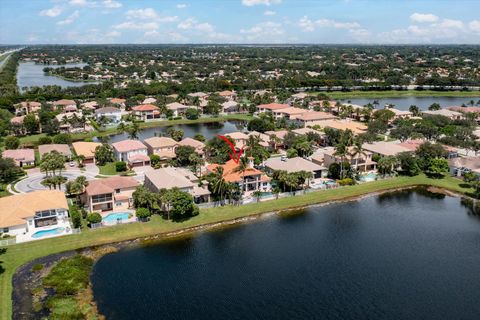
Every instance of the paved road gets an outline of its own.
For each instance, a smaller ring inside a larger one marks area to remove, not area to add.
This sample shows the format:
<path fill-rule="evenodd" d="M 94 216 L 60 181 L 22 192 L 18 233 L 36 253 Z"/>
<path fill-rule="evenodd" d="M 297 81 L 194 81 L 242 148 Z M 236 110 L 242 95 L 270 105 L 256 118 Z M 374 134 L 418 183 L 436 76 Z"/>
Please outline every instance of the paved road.
<path fill-rule="evenodd" d="M 36 169 L 29 172 L 27 177 L 20 181 L 15 184 L 15 190 L 20 193 L 26 193 L 39 190 L 45 190 L 49 188 L 42 186 L 41 182 L 45 177 L 44 173 L 38 172 L 40 171 Z M 81 171 L 77 169 L 68 169 L 63 171 L 61 175 L 65 177 L 69 180 L 73 180 L 79 176 L 85 176 L 89 180 L 93 180 L 98 174 L 98 168 L 95 166 L 87 166 L 85 171 Z M 64 186 L 62 186 L 62 190 L 64 190 Z"/>

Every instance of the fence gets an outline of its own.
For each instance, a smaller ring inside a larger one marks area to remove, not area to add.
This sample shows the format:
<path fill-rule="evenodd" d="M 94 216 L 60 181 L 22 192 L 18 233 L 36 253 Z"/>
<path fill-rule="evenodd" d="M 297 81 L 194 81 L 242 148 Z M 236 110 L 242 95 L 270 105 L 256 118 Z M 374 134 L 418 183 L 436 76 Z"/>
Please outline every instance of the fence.
<path fill-rule="evenodd" d="M 16 238 L 8 238 L 4 239 L 0 239 L 0 247 L 3 247 L 16 244 Z"/>

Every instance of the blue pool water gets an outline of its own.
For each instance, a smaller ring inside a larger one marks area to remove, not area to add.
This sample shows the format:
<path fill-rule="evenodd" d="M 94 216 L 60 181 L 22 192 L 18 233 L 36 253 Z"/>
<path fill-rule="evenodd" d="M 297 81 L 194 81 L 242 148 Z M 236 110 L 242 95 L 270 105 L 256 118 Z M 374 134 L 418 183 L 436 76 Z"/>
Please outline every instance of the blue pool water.
<path fill-rule="evenodd" d="M 32 238 L 42 238 L 40 237 L 55 235 L 60 234 L 66 229 L 62 227 L 58 227 L 60 228 L 56 228 L 47 230 L 43 230 L 36 232 L 33 235 L 32 233 Z"/>
<path fill-rule="evenodd" d="M 368 173 L 370 174 L 363 175 L 360 177 L 360 181 L 370 182 L 371 181 L 375 181 L 377 177 L 377 174 L 373 173 Z"/>
<path fill-rule="evenodd" d="M 126 220 L 128 219 L 130 214 L 127 212 L 122 212 L 120 213 L 113 213 L 106 215 L 108 216 L 103 217 L 102 221 L 109 223 L 113 223 L 119 220 Z"/>

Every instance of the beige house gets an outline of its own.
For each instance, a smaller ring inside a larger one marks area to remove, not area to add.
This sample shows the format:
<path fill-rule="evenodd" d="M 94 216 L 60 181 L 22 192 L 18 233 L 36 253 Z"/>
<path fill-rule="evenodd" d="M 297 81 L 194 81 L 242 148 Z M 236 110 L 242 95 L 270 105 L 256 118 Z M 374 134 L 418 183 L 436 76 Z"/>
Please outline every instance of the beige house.
<path fill-rule="evenodd" d="M 265 163 L 265 167 L 271 172 L 276 171 L 285 171 L 289 173 L 304 171 L 311 172 L 314 178 L 322 178 L 327 176 L 328 172 L 328 168 L 325 167 L 313 162 L 300 157 L 289 158 L 283 157 L 269 158 Z"/>
<path fill-rule="evenodd" d="M 148 155 L 148 151 L 146 146 L 138 140 L 128 139 L 113 143 L 112 145 L 117 161 L 122 161 L 128 163 L 132 167 L 148 165 L 150 163 L 150 159 Z"/>
<path fill-rule="evenodd" d="M 279 119 L 284 118 L 288 120 L 293 119 L 303 114 L 308 112 L 308 110 L 300 108 L 294 107 L 287 107 L 289 108 L 284 108 L 272 111 L 273 116 L 275 119 Z"/>
<path fill-rule="evenodd" d="M 5 234 L 16 236 L 17 243 L 21 242 L 62 235 L 71 233 L 71 229 L 68 217 L 68 205 L 65 195 L 62 191 L 52 190 L 42 190 L 0 198 L 0 231 Z M 40 231 L 53 230 L 57 231 L 48 234 L 38 233 Z"/>
<path fill-rule="evenodd" d="M 311 111 L 309 112 L 305 112 L 299 115 L 294 115 L 291 119 L 298 123 L 300 126 L 305 127 L 309 126 L 318 125 L 322 126 L 323 123 L 328 120 L 333 120 L 338 118 L 332 114 L 324 112 L 318 111 Z"/>
<path fill-rule="evenodd" d="M 187 106 L 183 104 L 177 102 L 173 102 L 166 105 L 167 109 L 171 110 L 173 113 L 174 117 L 180 116 L 181 115 L 185 113 L 187 109 L 192 108 L 197 108 L 192 106 Z"/>
<path fill-rule="evenodd" d="M 178 146 L 189 146 L 194 148 L 196 153 L 200 154 L 198 155 L 203 155 L 204 153 L 205 144 L 203 142 L 187 137 L 178 142 Z"/>
<path fill-rule="evenodd" d="M 40 102 L 30 101 L 23 101 L 18 104 L 14 105 L 15 109 L 15 114 L 18 116 L 26 115 L 30 113 L 35 113 L 41 110 L 41 104 Z"/>
<path fill-rule="evenodd" d="M 281 109 L 285 109 L 291 107 L 287 104 L 283 104 L 273 103 L 269 103 L 271 104 L 266 104 L 258 105 L 256 108 L 256 110 L 257 114 L 264 113 L 269 113 L 273 114 L 274 111 L 277 111 Z"/>
<path fill-rule="evenodd" d="M 403 152 L 412 152 L 411 149 L 405 147 L 395 142 L 391 142 L 379 141 L 380 142 L 367 143 L 363 144 L 362 148 L 374 154 L 376 154 L 382 156 L 395 156 Z"/>
<path fill-rule="evenodd" d="M 132 115 L 136 118 L 140 120 L 145 121 L 157 119 L 159 119 L 161 116 L 159 109 L 157 106 L 150 104 L 142 104 L 144 105 L 140 105 L 132 107 Z"/>
<path fill-rule="evenodd" d="M 235 147 L 238 149 L 240 149 L 244 148 L 248 139 L 248 135 L 245 134 L 241 132 L 232 132 L 225 135 L 233 139 L 235 143 Z"/>
<path fill-rule="evenodd" d="M 89 142 L 80 141 L 78 142 L 73 142 L 72 145 L 74 151 L 77 156 L 82 156 L 84 157 L 83 162 L 85 164 L 91 164 L 95 163 L 95 151 L 97 147 L 101 146 L 101 143 Z"/>
<path fill-rule="evenodd" d="M 354 148 L 349 146 L 347 154 L 343 159 L 339 156 L 335 154 L 335 150 L 328 150 L 323 153 L 324 159 L 324 165 L 328 168 L 332 163 L 336 163 L 347 162 L 351 165 L 351 168 L 361 172 L 367 171 L 376 170 L 376 162 L 372 160 L 373 153 L 368 151 L 362 152 L 364 153 L 354 154 Z"/>
<path fill-rule="evenodd" d="M 90 212 L 97 211 L 123 210 L 131 208 L 133 204 L 133 197 L 132 195 L 139 183 L 137 180 L 131 177 L 119 176 L 112 176 L 112 177 L 94 180 L 90 181 L 82 196 L 82 203 L 87 207 Z"/>
<path fill-rule="evenodd" d="M 2 153 L 2 157 L 5 158 L 10 158 L 14 160 L 17 166 L 22 167 L 27 166 L 31 166 L 35 165 L 35 157 L 34 150 L 32 149 L 16 149 L 14 150 L 4 150 Z"/>
<path fill-rule="evenodd" d="M 40 158 L 41 159 L 43 159 L 44 155 L 50 153 L 50 152 L 55 151 L 61 154 L 67 158 L 68 159 L 70 159 L 72 155 L 69 145 L 65 144 L 46 144 L 44 145 L 39 145 L 38 147 Z"/>
<path fill-rule="evenodd" d="M 159 156 L 163 160 L 172 159 L 176 157 L 175 150 L 178 144 L 178 142 L 168 137 L 151 137 L 153 138 L 148 138 L 144 140 L 144 144 L 147 146 L 148 154 L 154 154 Z"/>
<path fill-rule="evenodd" d="M 464 115 L 462 113 L 454 111 L 452 111 L 448 109 L 442 109 L 438 110 L 431 110 L 423 111 L 422 114 L 428 116 L 436 115 L 440 115 L 451 119 L 452 120 L 457 120 L 462 119 Z"/>
<path fill-rule="evenodd" d="M 145 173 L 145 179 L 144 186 L 149 190 L 153 192 L 158 192 L 163 189 L 177 188 L 192 195 L 196 204 L 210 201 L 210 192 L 206 186 L 199 186 L 199 180 L 190 170 L 182 168 L 168 167 L 154 170 L 150 170 Z"/>

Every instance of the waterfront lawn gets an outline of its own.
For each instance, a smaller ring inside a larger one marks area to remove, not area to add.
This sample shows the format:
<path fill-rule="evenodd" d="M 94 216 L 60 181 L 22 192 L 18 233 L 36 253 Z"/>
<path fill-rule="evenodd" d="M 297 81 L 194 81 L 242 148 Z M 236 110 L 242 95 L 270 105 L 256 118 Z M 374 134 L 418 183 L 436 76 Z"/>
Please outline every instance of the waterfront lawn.
<path fill-rule="evenodd" d="M 240 206 L 232 206 L 202 209 L 199 215 L 180 223 L 165 220 L 158 216 L 154 215 L 149 223 L 143 223 L 127 224 L 93 230 L 85 230 L 80 234 L 29 242 L 7 247 L 6 253 L 0 256 L 1 265 L 5 270 L 0 275 L 0 319 L 10 319 L 12 311 L 12 276 L 18 267 L 34 259 L 52 254 L 85 247 L 105 244 L 177 231 L 187 228 L 226 221 L 262 213 L 302 207 L 308 205 L 352 198 L 372 193 L 419 185 L 434 186 L 465 194 L 473 191 L 469 188 L 464 188 L 461 180 L 450 177 L 442 179 L 431 179 L 423 175 L 413 177 L 400 177 L 382 180 L 351 186 L 302 194 L 292 197 Z"/>
<path fill-rule="evenodd" d="M 339 92 L 316 92 L 310 93 L 316 95 L 319 93 L 323 93 L 326 94 L 333 99 L 365 98 L 377 99 L 384 98 L 418 97 L 480 97 L 480 91 L 439 91 L 425 90 L 421 91 L 415 90 L 404 90 L 400 91 L 394 90 L 389 90 L 387 91 L 361 91 Z"/>

